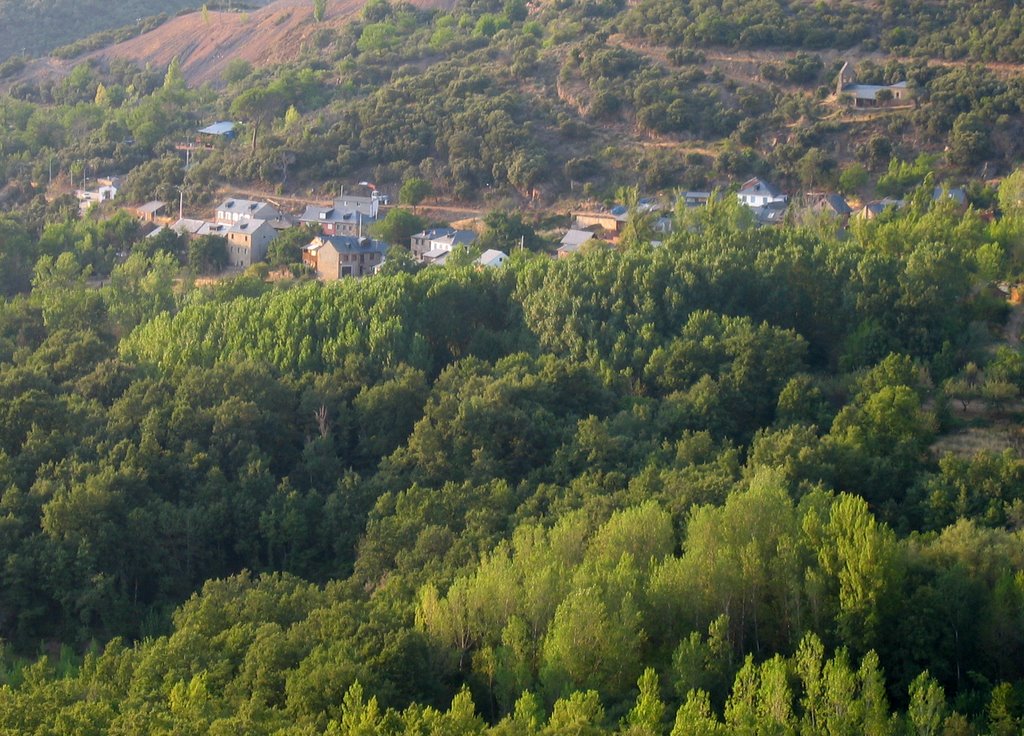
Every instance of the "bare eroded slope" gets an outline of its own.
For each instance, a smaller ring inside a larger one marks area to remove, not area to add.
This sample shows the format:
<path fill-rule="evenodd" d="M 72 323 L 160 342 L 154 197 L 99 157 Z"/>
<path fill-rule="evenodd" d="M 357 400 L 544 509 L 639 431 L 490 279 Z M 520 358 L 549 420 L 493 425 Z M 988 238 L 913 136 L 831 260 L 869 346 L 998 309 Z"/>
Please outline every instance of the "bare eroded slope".
<path fill-rule="evenodd" d="M 326 16 L 321 24 L 314 21 L 312 0 L 277 0 L 263 8 L 246 13 L 210 12 L 204 14 L 198 12 L 176 17 L 149 33 L 86 55 L 100 60 L 125 59 L 159 68 L 166 66 L 177 56 L 189 84 L 218 83 L 226 65 L 233 59 L 241 59 L 259 67 L 295 58 L 313 33 L 322 28 L 340 29 L 362 9 L 366 0 L 328 0 Z M 33 61 L 19 79 L 65 75 L 81 58 L 67 62 L 51 58 Z M 418 7 L 450 7 L 454 0 L 411 0 Z"/>

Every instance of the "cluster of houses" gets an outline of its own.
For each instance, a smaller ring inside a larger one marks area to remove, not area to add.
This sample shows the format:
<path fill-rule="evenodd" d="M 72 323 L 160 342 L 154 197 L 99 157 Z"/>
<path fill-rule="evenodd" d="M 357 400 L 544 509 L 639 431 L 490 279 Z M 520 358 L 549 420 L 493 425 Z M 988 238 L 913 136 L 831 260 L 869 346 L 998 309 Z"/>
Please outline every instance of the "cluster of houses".
<path fill-rule="evenodd" d="M 324 281 L 374 274 L 384 263 L 389 245 L 368 236 L 369 227 L 379 220 L 389 199 L 369 185 L 370 194 L 346 195 L 344 191 L 328 205 L 308 204 L 300 215 L 287 214 L 274 203 L 238 198 L 225 199 L 216 209 L 213 220 L 185 218 L 180 201 L 176 219 L 168 202 L 150 201 L 135 209 L 138 218 L 158 226 L 150 235 L 154 236 L 166 228 L 188 238 L 212 235 L 226 239 L 229 266 L 241 270 L 266 259 L 270 245 L 283 231 L 304 224 L 317 232 L 302 250 L 302 261 Z M 606 246 L 619 240 L 633 211 L 652 214 L 650 225 L 656 234 L 670 234 L 674 223 L 670 213 L 661 212 L 661 204 L 652 198 L 639 199 L 634 209 L 618 204 L 605 210 L 574 212 L 570 229 L 563 236 L 555 254 L 561 259 L 586 248 Z M 769 181 L 755 176 L 742 184 L 735 193 L 739 202 L 750 209 L 757 226 L 782 225 L 792 208 L 789 195 Z M 478 238 L 474 230 L 440 227 L 412 235 L 409 251 L 416 262 L 428 265 L 444 265 L 455 251 L 470 248 Z M 884 85 L 857 84 L 851 68 L 844 64 L 837 77 L 836 94 L 851 100 L 858 108 L 910 102 L 914 97 L 906 82 Z M 830 215 L 845 221 L 852 217 L 872 219 L 889 209 L 903 207 L 903 200 L 888 198 L 868 202 L 855 211 L 838 192 L 811 192 L 798 199 L 798 210 Z M 121 177 L 97 178 L 94 187 L 75 190 L 82 211 L 115 199 L 121 186 Z M 188 155 L 201 148 L 212 148 L 217 139 L 233 139 L 236 124 L 220 121 L 198 131 L 196 139 L 177 146 Z M 679 196 L 686 208 L 705 207 L 714 196 L 728 196 L 706 191 L 689 191 Z M 487 250 L 475 261 L 479 267 L 501 266 L 510 258 L 504 251 Z M 935 189 L 934 199 L 947 196 L 966 208 L 966 194 L 962 188 Z"/>
<path fill-rule="evenodd" d="M 386 198 L 374 191 L 367 195 L 342 194 L 329 205 L 308 204 L 298 216 L 287 214 L 274 203 L 240 198 L 229 198 L 218 204 L 213 220 L 184 217 L 179 206 L 178 218 L 170 216 L 168 202 L 150 201 L 134 209 L 141 220 L 158 226 L 148 234 L 152 238 L 166 228 L 188 239 L 208 235 L 224 237 L 231 269 L 244 269 L 267 258 L 269 246 L 283 231 L 303 224 L 317 232 L 302 250 L 302 261 L 324 281 L 375 274 L 386 260 L 389 244 L 368 236 L 368 227 L 380 219 Z M 443 265 L 454 250 L 472 245 L 478 236 L 475 231 L 450 228 L 435 228 L 412 236 L 410 246 L 414 259 L 423 264 Z M 509 255 L 497 250 L 487 250 L 475 261 L 480 268 L 504 265 Z"/>
<path fill-rule="evenodd" d="M 381 198 L 374 192 L 367 196 L 341 195 L 329 206 L 307 205 L 303 213 L 297 216 L 290 215 L 273 203 L 239 198 L 228 198 L 217 206 L 213 221 L 180 216 L 176 219 L 160 216 L 166 210 L 166 203 L 156 201 L 145 204 L 136 209 L 140 219 L 162 224 L 151 235 L 166 227 L 187 238 L 209 235 L 221 236 L 226 239 L 229 267 L 243 269 L 266 259 L 270 244 L 284 231 L 300 225 L 312 226 L 319 233 L 302 249 L 303 262 L 325 280 L 364 276 L 375 272 L 383 262 L 388 248 L 387 243 L 367 237 L 364 233 L 379 218 Z"/>
<path fill-rule="evenodd" d="M 562 239 L 557 252 L 558 257 L 566 257 L 585 247 L 592 247 L 595 242 L 615 242 L 623 231 L 631 213 L 625 205 L 615 205 L 605 211 L 596 212 L 590 211 L 573 213 L 572 226 Z M 758 225 L 764 226 L 783 223 L 789 203 L 788 195 L 768 181 L 755 177 L 743 183 L 736 194 L 740 203 L 750 208 Z M 656 234 L 670 233 L 674 223 L 670 214 L 660 214 L 660 205 L 651 198 L 639 199 L 635 210 L 640 213 L 650 213 L 654 215 L 651 226 Z M 707 191 L 689 191 L 679 196 L 686 208 L 695 208 L 707 205 L 717 193 Z M 839 195 L 827 195 L 828 201 L 845 208 L 845 216 L 851 211 Z"/>
<path fill-rule="evenodd" d="M 388 243 L 368 237 L 368 227 L 379 220 L 384 200 L 373 191 L 368 195 L 341 195 L 328 205 L 307 205 L 299 216 L 288 215 L 273 203 L 237 198 L 225 199 L 216 209 L 213 220 L 166 216 L 167 204 L 159 201 L 145 203 L 135 210 L 141 219 L 160 225 L 150 236 L 168 228 L 187 238 L 216 234 L 226 239 L 230 267 L 241 270 L 266 259 L 270 243 L 282 232 L 298 225 L 311 226 L 317 233 L 302 250 L 302 261 L 324 281 L 366 276 L 377 272 L 387 258 Z M 572 225 L 560 241 L 555 255 L 563 259 L 585 248 L 602 247 L 619 240 L 632 211 L 619 204 L 605 211 L 575 212 Z M 471 248 L 479 236 L 473 230 L 437 226 L 411 236 L 410 251 L 414 261 L 428 265 L 444 265 L 456 250 Z M 789 195 L 771 183 L 755 176 L 742 184 L 735 194 L 740 204 L 750 209 L 757 226 L 782 225 L 792 204 Z M 800 199 L 799 210 L 830 215 L 844 223 L 851 218 L 873 219 L 889 209 L 904 207 L 903 200 L 889 198 L 870 201 L 855 211 L 840 194 L 832 192 L 808 192 Z M 651 214 L 654 233 L 667 234 L 673 228 L 673 218 L 661 212 L 660 204 L 652 199 L 640 199 L 635 210 Z M 730 195 L 690 190 L 679 197 L 686 208 L 704 207 L 716 196 Z M 478 267 L 503 266 L 510 256 L 500 250 L 486 250 L 475 260 Z M 948 197 L 966 208 L 966 194 L 962 188 L 935 188 L 933 198 Z"/>
<path fill-rule="evenodd" d="M 783 225 L 788 212 L 795 206 L 800 211 L 836 217 L 843 225 L 851 218 L 874 219 L 887 210 L 903 208 L 905 201 L 889 197 L 870 201 L 855 210 L 841 194 L 833 192 L 806 192 L 797 205 L 793 205 L 788 194 L 770 182 L 755 176 L 744 182 L 736 192 L 737 200 L 750 210 L 757 226 Z M 614 205 L 606 211 L 573 213 L 572 225 L 560 242 L 557 257 L 566 257 L 587 247 L 616 242 L 623 231 L 631 211 L 623 205 Z M 686 208 L 704 207 L 716 196 L 728 196 L 727 194 L 704 191 L 689 191 L 679 196 Z M 960 187 L 935 187 L 932 196 L 935 201 L 947 196 L 963 209 L 967 206 L 966 192 Z M 662 215 L 653 220 L 652 227 L 656 234 L 670 233 L 673 223 L 672 217 Z M 659 206 L 648 198 L 638 201 L 636 211 L 658 213 Z"/>
<path fill-rule="evenodd" d="M 389 245 L 368 236 L 369 227 L 378 221 L 389 200 L 364 181 L 369 194 L 341 194 L 328 205 L 307 204 L 300 215 L 285 213 L 276 203 L 237 198 L 225 199 L 216 209 L 212 220 L 185 218 L 180 200 L 176 219 L 169 204 L 161 201 L 146 202 L 135 209 L 138 218 L 157 226 L 150 237 L 167 228 L 187 238 L 211 235 L 225 238 L 230 268 L 244 269 L 267 258 L 269 245 L 284 231 L 303 224 L 316 232 L 302 250 L 302 261 L 322 279 L 331 280 L 375 274 L 385 261 Z M 642 197 L 633 209 L 617 204 L 605 210 L 574 212 L 571 228 L 563 235 L 555 254 L 561 259 L 589 247 L 602 247 L 617 241 L 634 211 L 651 215 L 650 225 L 656 234 L 670 234 L 674 223 L 670 213 L 664 213 L 658 200 Z M 472 248 L 478 237 L 474 230 L 438 226 L 411 236 L 410 251 L 415 262 L 428 265 L 444 265 L 456 250 Z M 749 208 L 758 226 L 780 225 L 785 221 L 792 205 L 789 195 L 769 181 L 755 176 L 742 184 L 735 193 L 739 203 Z M 903 201 L 889 198 L 868 202 L 855 211 L 841 195 L 833 192 L 811 192 L 798 199 L 798 210 L 830 215 L 845 221 L 852 217 L 871 219 L 890 209 L 903 207 Z M 890 85 L 859 85 L 845 64 L 838 76 L 837 94 L 849 96 L 859 107 L 912 99 L 905 81 Z M 82 210 L 115 199 L 121 184 L 120 177 L 99 178 L 92 189 L 81 188 L 75 191 Z M 215 139 L 234 137 L 234 123 L 221 122 L 200 130 L 197 139 L 178 146 L 187 153 L 202 147 L 211 147 Z M 704 191 L 689 191 L 680 195 L 681 204 L 688 208 L 705 207 L 713 197 L 729 195 Z M 510 256 L 498 250 L 487 250 L 476 261 L 478 267 L 502 266 Z M 934 199 L 947 196 L 966 208 L 966 194 L 962 188 L 935 188 Z"/>
<path fill-rule="evenodd" d="M 386 260 L 389 244 L 367 236 L 369 226 L 380 220 L 386 199 L 374 191 L 367 195 L 342 194 L 329 205 L 307 204 L 300 215 L 289 215 L 273 203 L 239 198 L 226 199 L 217 207 L 212 221 L 183 217 L 179 207 L 178 218 L 167 216 L 168 204 L 157 200 L 135 208 L 140 219 L 159 225 L 150 236 L 168 228 L 187 238 L 216 234 L 226 239 L 230 267 L 240 270 L 267 259 L 269 245 L 284 231 L 298 225 L 310 226 L 316 233 L 302 251 L 302 261 L 324 281 L 375 274 Z M 855 210 L 842 196 L 834 192 L 807 192 L 794 203 L 784 191 L 765 179 L 754 177 L 745 182 L 734 192 L 739 203 L 750 209 L 757 226 L 782 225 L 791 211 L 830 215 L 845 224 L 850 218 L 874 219 L 887 210 L 903 208 L 904 200 L 888 198 L 871 201 Z M 633 211 L 651 214 L 651 226 L 656 234 L 669 234 L 674 224 L 671 215 L 662 212 L 660 203 L 650 198 L 640 199 L 634 210 L 618 204 L 605 210 L 577 212 L 557 248 L 556 255 L 561 259 L 587 248 L 605 247 L 618 241 Z M 443 266 L 457 250 L 471 248 L 479 236 L 474 230 L 436 226 L 411 236 L 410 252 L 416 263 Z M 79 193 L 84 205 L 113 199 L 117 183 L 114 177 L 103 180 L 95 191 Z M 704 207 L 715 197 L 732 196 L 721 192 L 689 191 L 680 195 L 680 204 L 688 208 Z M 510 256 L 500 250 L 486 250 L 475 260 L 478 267 L 503 266 Z M 948 197 L 965 209 L 968 200 L 963 188 L 934 188 L 933 199 Z"/>

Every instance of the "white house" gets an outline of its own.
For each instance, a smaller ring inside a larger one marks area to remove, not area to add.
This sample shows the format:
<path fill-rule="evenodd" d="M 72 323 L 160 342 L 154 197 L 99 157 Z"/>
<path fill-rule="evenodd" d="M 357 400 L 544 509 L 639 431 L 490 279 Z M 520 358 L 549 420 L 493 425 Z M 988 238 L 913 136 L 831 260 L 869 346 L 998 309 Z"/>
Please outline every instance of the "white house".
<path fill-rule="evenodd" d="M 492 249 L 488 249 L 482 253 L 476 263 L 483 267 L 499 267 L 505 264 L 509 258 L 504 252 Z"/>
<path fill-rule="evenodd" d="M 116 177 L 107 177 L 98 179 L 96 188 L 92 189 L 79 189 L 75 191 L 75 195 L 80 204 L 80 208 L 84 211 L 94 204 L 98 204 L 107 201 L 111 200 L 116 196 L 121 185 L 121 178 Z"/>
<path fill-rule="evenodd" d="M 439 252 L 445 251 L 449 252 L 457 246 L 469 246 L 476 240 L 477 234 L 470 230 L 459 230 L 452 228 L 435 228 L 415 234 L 411 238 L 411 251 L 415 259 L 421 262 L 437 262 L 436 258 Z"/>
<path fill-rule="evenodd" d="M 788 200 L 788 196 L 772 184 L 755 177 L 745 182 L 737 193 L 738 198 L 741 203 L 749 207 L 754 208 L 777 202 L 783 203 Z"/>

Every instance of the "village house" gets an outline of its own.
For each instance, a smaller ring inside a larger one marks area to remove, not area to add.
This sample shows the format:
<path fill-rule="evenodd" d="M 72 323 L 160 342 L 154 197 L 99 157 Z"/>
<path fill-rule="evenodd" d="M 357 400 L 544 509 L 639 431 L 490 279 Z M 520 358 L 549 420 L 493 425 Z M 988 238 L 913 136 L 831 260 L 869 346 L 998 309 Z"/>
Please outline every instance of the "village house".
<path fill-rule="evenodd" d="M 412 236 L 410 242 L 412 256 L 419 262 L 426 262 L 437 263 L 439 259 L 443 260 L 457 246 L 469 247 L 477 239 L 477 233 L 470 230 L 460 230 L 448 227 L 425 230 Z"/>
<path fill-rule="evenodd" d="M 852 214 L 853 210 L 842 196 L 836 193 L 824 192 L 812 192 L 805 195 L 805 200 L 807 201 L 812 212 L 829 215 L 845 221 Z"/>
<path fill-rule="evenodd" d="M 246 268 L 255 263 L 265 260 L 269 244 L 277 235 L 278 231 L 266 220 L 252 219 L 243 220 L 233 224 L 227 231 L 226 236 L 228 243 L 229 262 L 232 267 Z"/>
<path fill-rule="evenodd" d="M 229 230 L 231 226 L 221 223 L 204 221 L 200 229 L 196 232 L 196 236 L 205 236 L 207 235 L 223 237 L 226 239 L 228 230 Z"/>
<path fill-rule="evenodd" d="M 932 197 L 933 201 L 938 201 L 945 197 L 954 201 L 957 207 L 961 209 L 966 210 L 968 203 L 966 191 L 960 187 L 950 187 L 936 186 L 933 190 Z"/>
<path fill-rule="evenodd" d="M 595 235 L 591 230 L 569 229 L 560 241 L 560 245 L 556 252 L 558 258 L 565 258 L 579 251 L 584 244 L 591 240 L 595 239 Z"/>
<path fill-rule="evenodd" d="M 274 206 L 268 203 L 242 199 L 227 199 L 217 207 L 215 218 L 217 222 L 230 225 L 243 220 L 261 220 L 270 221 L 284 219 L 282 213 Z"/>
<path fill-rule="evenodd" d="M 451 228 L 434 228 L 419 232 L 411 236 L 410 243 L 410 249 L 413 256 L 417 261 L 422 261 L 423 254 L 431 250 L 430 242 L 435 238 L 449 233 L 455 231 Z"/>
<path fill-rule="evenodd" d="M 154 200 L 139 206 L 135 210 L 137 217 L 145 222 L 156 223 L 161 221 L 166 208 L 166 202 Z"/>
<path fill-rule="evenodd" d="M 761 226 L 779 225 L 784 222 L 788 207 L 787 201 L 773 201 L 756 207 L 751 207 L 751 211 L 753 212 L 756 225 Z"/>
<path fill-rule="evenodd" d="M 179 234 L 190 238 L 197 235 L 200 230 L 207 224 L 205 220 L 189 218 L 180 218 L 170 225 L 170 228 Z"/>
<path fill-rule="evenodd" d="M 509 259 L 508 255 L 501 251 L 492 249 L 488 249 L 482 253 L 476 262 L 479 267 L 488 268 L 495 268 L 504 265 Z"/>
<path fill-rule="evenodd" d="M 629 209 L 622 205 L 616 205 L 603 212 L 578 212 L 573 214 L 573 221 L 572 228 L 577 229 L 585 229 L 595 227 L 599 227 L 608 232 L 616 235 L 622 232 L 629 217 Z"/>
<path fill-rule="evenodd" d="M 449 256 L 451 255 L 452 251 L 434 250 L 436 251 L 429 251 L 423 255 L 421 262 L 428 265 L 440 266 L 445 265 Z"/>
<path fill-rule="evenodd" d="M 329 236 L 342 235 L 362 236 L 364 229 L 375 222 L 376 218 L 356 208 L 348 207 L 307 205 L 304 212 L 298 217 L 299 223 L 318 226 L 322 233 Z"/>
<path fill-rule="evenodd" d="M 709 202 L 712 196 L 712 192 L 702 191 L 687 191 L 681 196 L 686 207 L 691 208 L 706 206 Z"/>
<path fill-rule="evenodd" d="M 94 204 L 99 204 L 111 200 L 116 196 L 121 184 L 121 178 L 116 176 L 111 177 L 105 177 L 97 179 L 95 188 L 89 189 L 82 188 L 75 191 L 75 195 L 79 202 L 80 208 L 83 212 Z"/>
<path fill-rule="evenodd" d="M 303 250 L 303 262 L 315 270 L 319 278 L 326 280 L 337 280 L 342 278 L 361 277 L 375 273 L 377 269 L 384 261 L 388 247 L 386 243 L 365 237 L 340 236 L 316 236 Z"/>
<path fill-rule="evenodd" d="M 348 209 L 359 212 L 365 216 L 375 219 L 380 215 L 379 209 L 382 204 L 386 204 L 385 197 L 374 190 L 370 195 L 346 195 L 342 189 L 342 193 L 334 199 L 334 207 L 341 209 Z"/>
<path fill-rule="evenodd" d="M 881 200 L 870 201 L 854 214 L 859 219 L 874 219 L 886 211 L 893 209 L 900 209 L 905 206 L 905 201 L 887 197 Z"/>
<path fill-rule="evenodd" d="M 212 144 L 214 140 L 218 139 L 233 140 L 236 135 L 236 124 L 231 121 L 218 121 L 197 131 L 200 137 L 199 140 Z"/>
<path fill-rule="evenodd" d="M 341 195 L 335 198 L 330 206 L 307 205 L 299 220 L 302 224 L 317 225 L 324 235 L 350 235 L 362 237 L 365 229 L 379 219 L 381 205 L 386 203 L 386 198 L 375 191 L 368 195 L 346 195 L 343 190 Z"/>
<path fill-rule="evenodd" d="M 772 184 L 757 177 L 745 181 L 737 193 L 738 200 L 749 208 L 758 208 L 770 204 L 787 202 L 788 196 Z"/>
<path fill-rule="evenodd" d="M 226 238 L 231 226 L 226 224 L 190 218 L 180 218 L 169 225 L 170 228 L 189 239 L 196 237 L 207 235 L 212 235 Z"/>
<path fill-rule="evenodd" d="M 837 97 L 841 99 L 845 97 L 852 100 L 855 107 L 878 107 L 893 104 L 898 104 L 912 99 L 912 93 L 906 80 L 889 85 L 857 84 L 855 78 L 855 74 L 848 62 L 844 62 L 837 77 L 836 88 Z"/>

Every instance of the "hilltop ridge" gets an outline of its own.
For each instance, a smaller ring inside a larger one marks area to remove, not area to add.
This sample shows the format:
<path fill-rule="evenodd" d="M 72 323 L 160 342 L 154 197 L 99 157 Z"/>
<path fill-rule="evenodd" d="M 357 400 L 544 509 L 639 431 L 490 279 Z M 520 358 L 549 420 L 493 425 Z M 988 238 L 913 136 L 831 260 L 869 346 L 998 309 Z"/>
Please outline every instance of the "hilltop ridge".
<path fill-rule="evenodd" d="M 140 19 L 163 13 L 171 15 L 200 7 L 202 0 L 121 0 L 116 3 L 108 3 L 101 0 L 0 0 L 0 62 L 19 53 L 34 56 L 46 54 L 62 45 L 71 43 L 88 35 L 113 29 L 133 23 Z M 270 0 L 232 0 L 232 7 L 251 9 L 267 4 Z M 215 0 L 208 0 L 207 4 L 212 8 L 219 4 Z"/>
<path fill-rule="evenodd" d="M 329 0 L 324 21 L 317 23 L 313 17 L 313 6 L 311 0 L 276 0 L 261 9 L 247 13 L 210 12 L 205 14 L 197 12 L 177 17 L 149 32 L 90 55 L 104 60 L 124 59 L 165 67 L 176 56 L 190 85 L 218 81 L 226 65 L 234 59 L 240 59 L 258 67 L 294 59 L 313 34 L 323 29 L 337 30 L 362 9 L 366 0 Z M 452 6 L 452 0 L 414 0 L 412 4 L 424 8 Z"/>
<path fill-rule="evenodd" d="M 227 65 L 234 60 L 242 60 L 258 68 L 295 59 L 315 34 L 324 30 L 336 31 L 350 21 L 363 7 L 365 0 L 332 0 L 328 3 L 325 18 L 319 23 L 313 19 L 313 4 L 308 0 L 275 0 L 264 7 L 246 12 L 207 11 L 186 13 L 173 18 L 146 33 L 67 60 L 51 57 L 39 58 L 28 63 L 25 71 L 11 82 L 63 77 L 84 60 L 128 60 L 143 66 L 165 67 L 176 57 L 189 84 L 217 83 Z M 448 8 L 454 0 L 414 0 L 413 5 L 423 8 Z"/>

